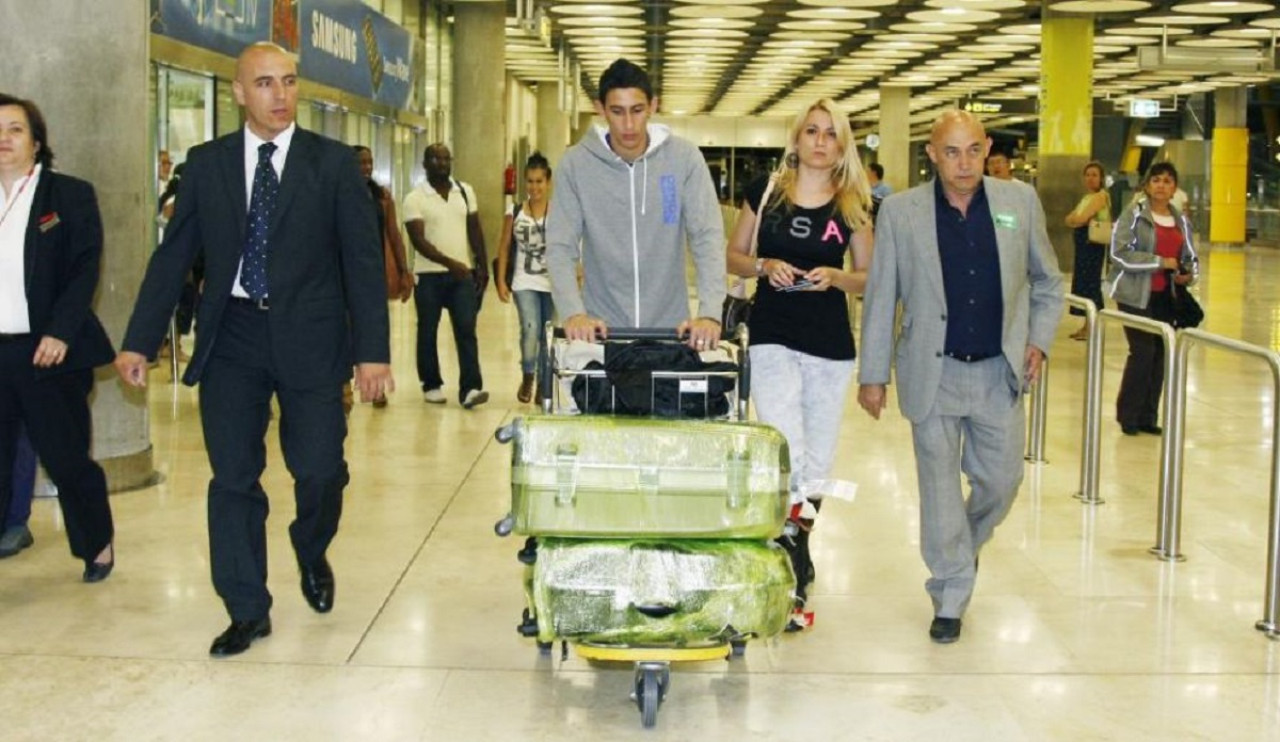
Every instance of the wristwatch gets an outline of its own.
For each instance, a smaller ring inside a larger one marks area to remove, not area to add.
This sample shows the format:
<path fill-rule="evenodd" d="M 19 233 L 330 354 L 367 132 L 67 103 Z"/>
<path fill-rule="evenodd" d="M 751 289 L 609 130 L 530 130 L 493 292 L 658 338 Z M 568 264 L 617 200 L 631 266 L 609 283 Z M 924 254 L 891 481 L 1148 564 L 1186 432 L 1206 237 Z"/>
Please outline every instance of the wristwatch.
<path fill-rule="evenodd" d="M 759 277 L 764 275 L 764 262 L 765 262 L 763 258 L 756 258 L 754 266 L 755 275 Z"/>

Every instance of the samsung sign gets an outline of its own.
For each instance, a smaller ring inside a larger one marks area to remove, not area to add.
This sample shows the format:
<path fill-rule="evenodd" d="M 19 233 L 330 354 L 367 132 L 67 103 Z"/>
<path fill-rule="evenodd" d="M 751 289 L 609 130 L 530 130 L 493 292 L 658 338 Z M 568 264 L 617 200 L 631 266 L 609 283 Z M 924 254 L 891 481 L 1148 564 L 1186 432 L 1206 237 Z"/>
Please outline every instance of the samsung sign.
<path fill-rule="evenodd" d="M 210 3 L 205 0 L 152 0 L 152 32 L 234 57 L 248 44 L 268 40 L 297 55 L 301 77 L 401 109 L 416 110 L 422 103 L 412 94 L 415 86 L 415 51 L 419 70 L 424 63 L 421 40 L 415 40 L 408 31 L 366 6 L 361 0 L 277 0 L 273 2 Z"/>

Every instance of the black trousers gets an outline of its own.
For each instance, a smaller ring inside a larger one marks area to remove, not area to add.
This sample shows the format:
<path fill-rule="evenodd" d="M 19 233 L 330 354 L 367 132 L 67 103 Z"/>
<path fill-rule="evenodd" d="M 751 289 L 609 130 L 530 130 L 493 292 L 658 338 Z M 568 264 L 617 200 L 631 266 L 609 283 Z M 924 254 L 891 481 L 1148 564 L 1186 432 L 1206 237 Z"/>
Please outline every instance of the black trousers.
<path fill-rule="evenodd" d="M 33 447 L 59 492 L 59 501 L 72 555 L 86 562 L 91 561 L 114 539 L 113 522 L 103 470 L 90 456 L 91 420 L 88 398 L 93 386 L 93 371 L 88 369 L 58 373 L 37 380 L 32 361 L 39 337 L 28 337 L 0 339 L 0 513 L 7 513 L 13 496 L 12 483 L 19 423 L 24 424 Z"/>
<path fill-rule="evenodd" d="M 282 382 L 270 364 L 270 334 L 267 312 L 232 300 L 224 313 L 218 338 L 200 383 L 200 404 L 205 441 L 213 475 L 208 492 L 208 524 L 213 584 L 233 620 L 255 620 L 267 616 L 273 601 L 267 587 L 266 520 L 270 507 L 260 480 L 266 464 L 266 437 L 272 395 L 278 398 L 280 409 L 279 432 L 282 455 L 295 483 L 296 518 L 288 528 L 298 564 L 311 564 L 323 557 L 337 531 L 342 509 L 343 490 L 350 478 L 342 452 L 347 427 L 342 407 L 341 382 L 317 389 L 298 389 Z"/>
<path fill-rule="evenodd" d="M 1129 345 L 1129 352 L 1125 365 L 1116 404 L 1117 420 L 1122 426 L 1131 427 L 1153 426 L 1159 424 L 1159 410 L 1164 378 L 1165 354 L 1162 337 L 1154 334 L 1125 327 L 1124 331 Z M 1153 292 L 1145 310 L 1125 304 L 1118 305 L 1122 311 L 1159 320 L 1168 323 L 1172 316 L 1172 307 L 1168 292 Z"/>
<path fill-rule="evenodd" d="M 473 279 L 457 279 L 446 273 L 418 273 L 414 296 L 418 319 L 416 360 L 419 377 L 423 392 L 443 386 L 437 348 L 438 326 L 444 310 L 448 310 L 452 327 L 460 372 L 458 398 L 461 403 L 468 391 L 483 389 L 483 380 L 480 366 L 476 328 L 480 302 Z"/>

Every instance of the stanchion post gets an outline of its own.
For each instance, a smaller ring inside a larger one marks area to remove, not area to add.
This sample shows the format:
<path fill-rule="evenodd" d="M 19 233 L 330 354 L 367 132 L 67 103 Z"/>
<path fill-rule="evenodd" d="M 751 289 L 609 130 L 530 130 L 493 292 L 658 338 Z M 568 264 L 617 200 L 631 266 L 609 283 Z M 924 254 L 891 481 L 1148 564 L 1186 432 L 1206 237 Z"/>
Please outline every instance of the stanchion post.
<path fill-rule="evenodd" d="M 1099 504 L 1103 502 L 1098 493 L 1099 453 L 1100 449 L 1101 369 L 1102 348 L 1105 338 L 1102 325 L 1098 317 L 1098 309 L 1091 300 L 1069 293 L 1065 298 L 1068 305 L 1082 309 L 1085 313 L 1088 331 L 1082 416 L 1082 443 L 1080 477 L 1080 490 L 1074 495 L 1085 504 Z"/>

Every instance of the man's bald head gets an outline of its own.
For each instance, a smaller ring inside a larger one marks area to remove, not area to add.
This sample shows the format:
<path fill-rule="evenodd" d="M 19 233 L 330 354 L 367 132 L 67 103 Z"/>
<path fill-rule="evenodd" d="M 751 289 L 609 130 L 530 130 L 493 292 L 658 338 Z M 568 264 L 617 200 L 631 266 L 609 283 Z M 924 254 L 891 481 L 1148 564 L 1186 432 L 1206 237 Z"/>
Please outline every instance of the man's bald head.
<path fill-rule="evenodd" d="M 966 200 L 981 187 L 985 158 L 990 144 L 982 124 L 972 113 L 952 109 L 943 113 L 935 120 L 926 152 L 934 164 L 945 193 L 950 197 L 961 200 Z"/>
<path fill-rule="evenodd" d="M 986 139 L 985 128 L 977 116 L 970 112 L 956 109 L 949 109 L 938 116 L 932 127 L 930 141 L 938 142 L 940 136 L 944 136 L 947 132 L 956 127 L 968 128 L 975 133 L 978 139 Z"/>
<path fill-rule="evenodd" d="M 296 116 L 298 75 L 296 62 L 293 56 L 277 45 L 267 42 L 259 42 L 249 46 L 237 57 L 236 76 L 233 82 L 233 92 L 237 101 L 244 109 L 247 127 L 260 138 L 269 141 L 293 124 Z"/>

